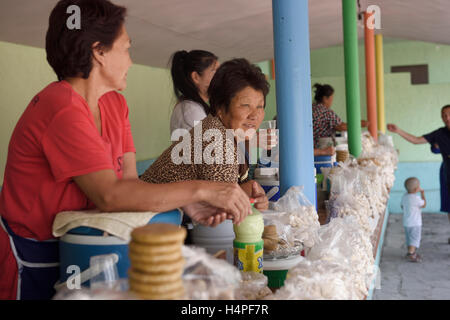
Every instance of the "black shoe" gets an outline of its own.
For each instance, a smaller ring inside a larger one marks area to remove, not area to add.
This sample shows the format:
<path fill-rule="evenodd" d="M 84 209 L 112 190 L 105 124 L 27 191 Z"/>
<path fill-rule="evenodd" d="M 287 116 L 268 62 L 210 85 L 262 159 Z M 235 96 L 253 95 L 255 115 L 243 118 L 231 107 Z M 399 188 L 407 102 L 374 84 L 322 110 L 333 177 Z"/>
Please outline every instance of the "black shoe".
<path fill-rule="evenodd" d="M 418 254 L 415 252 L 411 254 L 409 252 L 406 257 L 408 261 L 413 262 L 422 262 L 422 257 Z"/>

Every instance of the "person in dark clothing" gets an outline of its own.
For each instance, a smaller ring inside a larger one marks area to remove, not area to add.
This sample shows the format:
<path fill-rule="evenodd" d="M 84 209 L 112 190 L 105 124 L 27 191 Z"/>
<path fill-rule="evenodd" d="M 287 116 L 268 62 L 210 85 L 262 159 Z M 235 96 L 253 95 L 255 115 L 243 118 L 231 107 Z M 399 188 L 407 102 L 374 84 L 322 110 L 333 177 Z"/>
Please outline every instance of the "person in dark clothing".
<path fill-rule="evenodd" d="M 398 134 L 406 140 L 414 144 L 423 144 L 428 143 L 432 146 L 438 146 L 443 159 L 441 178 L 441 184 L 445 185 L 447 190 L 446 194 L 441 194 L 441 202 L 448 202 L 450 198 L 450 105 L 446 105 L 441 108 L 441 116 L 445 126 L 434 131 L 419 137 L 408 133 L 404 131 L 394 124 L 388 124 L 386 128 L 390 131 Z M 448 212 L 449 222 L 450 220 L 450 212 Z M 450 245 L 450 237 L 448 242 Z"/>

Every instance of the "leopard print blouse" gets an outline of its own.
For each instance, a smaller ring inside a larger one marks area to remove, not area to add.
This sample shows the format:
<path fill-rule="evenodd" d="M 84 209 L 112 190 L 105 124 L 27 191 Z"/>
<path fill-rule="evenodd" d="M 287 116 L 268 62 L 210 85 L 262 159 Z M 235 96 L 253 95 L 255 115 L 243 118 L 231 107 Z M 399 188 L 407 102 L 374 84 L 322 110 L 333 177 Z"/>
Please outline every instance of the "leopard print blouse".
<path fill-rule="evenodd" d="M 232 135 L 227 136 L 225 127 L 218 117 L 209 115 L 193 128 L 189 131 L 190 137 L 186 134 L 178 141 L 174 141 L 172 145 L 162 153 L 159 157 L 145 172 L 139 179 L 147 182 L 159 184 L 190 180 L 205 180 L 221 182 L 237 183 L 241 184 L 248 181 L 248 163 L 239 165 L 237 148 Z M 216 137 L 220 132 L 222 139 Z"/>

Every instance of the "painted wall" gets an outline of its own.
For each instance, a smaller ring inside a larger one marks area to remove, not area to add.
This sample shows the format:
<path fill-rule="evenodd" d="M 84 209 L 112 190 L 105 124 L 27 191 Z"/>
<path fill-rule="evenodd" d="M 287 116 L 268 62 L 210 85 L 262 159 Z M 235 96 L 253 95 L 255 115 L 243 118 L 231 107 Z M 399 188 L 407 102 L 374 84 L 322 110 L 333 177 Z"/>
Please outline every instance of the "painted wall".
<path fill-rule="evenodd" d="M 429 70 L 429 83 L 449 83 L 450 58 L 450 46 L 426 42 L 384 38 L 383 46 L 384 52 L 384 73 L 390 73 L 391 66 L 421 64 L 428 64 Z M 344 74 L 343 55 L 343 46 L 334 46 L 332 47 L 313 50 L 311 54 L 311 67 L 312 77 L 335 76 L 340 76 Z M 364 46 L 362 40 L 359 43 L 359 57 L 360 73 L 364 73 Z"/>
<path fill-rule="evenodd" d="M 385 75 L 385 95 L 386 123 L 395 123 L 405 130 L 416 135 L 423 135 L 443 126 L 440 116 L 440 108 L 444 105 L 450 103 L 450 46 L 414 41 L 395 41 L 388 39 L 384 45 Z M 431 154 L 429 145 L 412 145 L 397 135 L 393 135 L 395 146 L 400 151 L 399 158 L 400 162 L 396 174 L 396 181 L 391 193 L 389 204 L 389 211 L 395 213 L 401 212 L 400 199 L 404 191 L 403 183 L 405 179 L 413 175 L 419 177 L 426 192 L 428 201 L 426 212 L 439 212 L 440 207 L 439 196 L 439 169 L 442 159 L 440 155 Z M 311 70 L 312 76 L 311 83 L 331 84 L 335 88 L 333 110 L 346 122 L 345 89 L 343 46 L 315 50 L 311 51 Z M 429 84 L 423 85 L 411 85 L 409 73 L 390 73 L 390 66 L 395 65 L 408 65 L 411 64 L 429 64 Z M 361 117 L 366 120 L 365 68 L 364 61 L 364 46 L 359 46 L 361 110 Z M 275 93 L 272 89 L 267 99 L 266 116 L 276 114 L 276 102 Z M 260 62 L 261 70 L 269 70 L 269 62 Z M 270 84 L 275 87 L 274 80 Z"/>

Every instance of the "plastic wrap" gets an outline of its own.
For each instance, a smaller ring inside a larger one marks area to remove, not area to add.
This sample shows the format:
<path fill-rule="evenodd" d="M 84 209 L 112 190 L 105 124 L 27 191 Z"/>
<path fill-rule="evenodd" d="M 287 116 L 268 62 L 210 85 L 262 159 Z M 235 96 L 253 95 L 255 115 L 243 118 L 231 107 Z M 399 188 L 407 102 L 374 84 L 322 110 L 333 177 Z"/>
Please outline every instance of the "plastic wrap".
<path fill-rule="evenodd" d="M 235 267 L 224 260 L 216 258 L 210 255 L 202 248 L 187 246 L 182 246 L 182 252 L 186 262 L 183 275 L 182 276 L 186 294 L 186 299 L 191 300 L 230 300 L 235 299 L 235 290 L 240 284 L 242 280 L 240 272 Z"/>
<path fill-rule="evenodd" d="M 354 293 L 355 291 L 353 281 L 352 273 L 351 269 L 343 264 L 329 261 L 315 261 L 303 260 L 289 271 L 283 287 L 276 291 L 274 295 L 266 299 L 289 300 L 342 300 L 359 299 Z"/>
<path fill-rule="evenodd" d="M 354 281 L 356 294 L 362 297 L 367 294 L 367 289 L 373 275 L 373 267 L 374 259 L 372 254 L 373 248 L 368 235 L 363 232 L 357 222 L 355 217 L 347 217 L 332 220 L 328 225 L 321 228 L 319 233 L 321 238 L 321 242 L 312 248 L 307 255 L 308 260 L 325 260 L 343 264 L 350 267 L 354 276 Z"/>
<path fill-rule="evenodd" d="M 394 149 L 379 145 L 375 143 L 370 135 L 363 134 L 364 148 L 361 158 L 356 159 L 350 159 L 344 163 L 340 163 L 338 168 L 334 169 L 330 175 L 331 185 L 331 193 L 327 206 L 331 219 L 337 215 L 338 217 L 353 216 L 357 217 L 362 227 L 367 233 L 371 233 L 375 230 L 381 214 L 384 212 L 389 194 L 389 189 L 392 185 L 394 180 L 395 156 L 385 157 L 386 153 L 395 153 Z"/>
<path fill-rule="evenodd" d="M 370 282 L 373 276 L 373 266 L 372 247 L 368 237 L 361 229 L 355 217 L 336 218 L 326 225 L 319 230 L 321 241 L 313 247 L 302 261 L 289 271 L 284 286 L 274 294 L 273 299 L 337 299 L 362 299 L 367 295 Z"/>
<path fill-rule="evenodd" d="M 284 286 L 267 299 L 361 299 L 365 298 L 374 275 L 374 268 L 373 247 L 371 241 L 380 218 L 386 207 L 390 189 L 394 182 L 395 177 L 394 173 L 398 162 L 398 155 L 392 144 L 392 140 L 381 135 L 380 143 L 376 143 L 368 133 L 362 133 L 362 153 L 358 159 L 350 158 L 329 170 L 328 177 L 331 183 L 330 198 L 327 203 L 327 208 L 332 218 L 327 225 L 321 227 L 318 234 L 319 241 L 307 251 L 306 258 L 289 271 Z"/>
<path fill-rule="evenodd" d="M 242 280 L 239 287 L 236 291 L 236 299 L 241 300 L 260 300 L 264 298 L 267 298 L 272 295 L 272 291 L 267 287 L 268 281 L 267 277 L 264 274 L 256 272 L 241 272 Z"/>
<path fill-rule="evenodd" d="M 278 237 L 286 243 L 281 242 L 272 254 L 272 258 L 285 258 L 290 255 L 300 254 L 299 253 L 303 247 L 312 247 L 318 240 L 318 230 L 320 226 L 317 213 L 314 206 L 312 205 L 303 193 L 303 187 L 293 186 L 277 202 L 273 204 L 273 208 L 279 213 L 268 214 L 264 213 L 265 227 L 265 232 L 262 237 L 267 239 L 267 227 L 271 225 L 275 226 Z M 270 258 L 266 253 L 264 258 Z"/>
<path fill-rule="evenodd" d="M 115 281 L 115 285 L 110 288 L 103 288 L 93 289 L 82 285 L 79 289 L 69 289 L 66 287 L 64 287 L 58 291 L 52 299 L 55 300 L 136 300 L 140 298 L 133 293 L 128 290 L 128 279 L 120 279 Z"/>
<path fill-rule="evenodd" d="M 265 227 L 262 237 L 264 241 L 264 260 L 283 259 L 293 255 L 299 255 L 303 247 L 302 243 L 299 238 L 297 238 L 293 228 L 290 224 L 290 214 L 286 212 L 265 212 L 263 214 Z"/>

